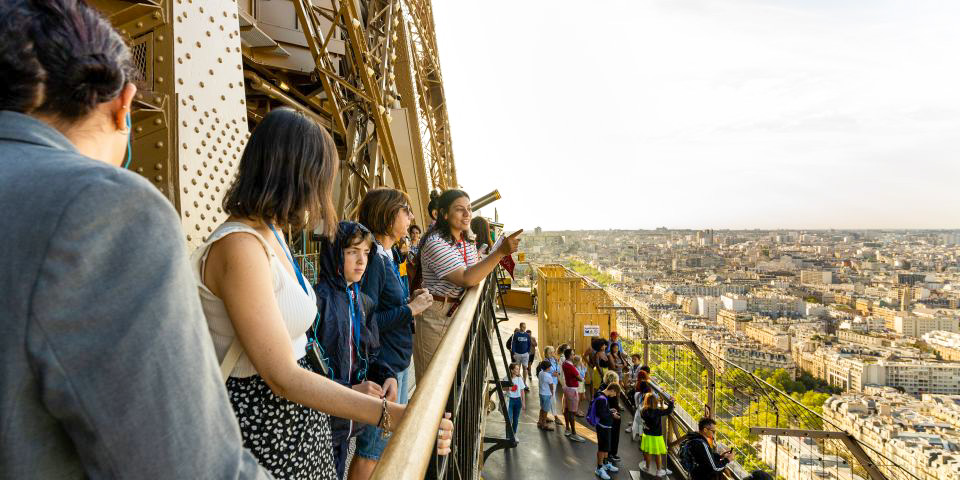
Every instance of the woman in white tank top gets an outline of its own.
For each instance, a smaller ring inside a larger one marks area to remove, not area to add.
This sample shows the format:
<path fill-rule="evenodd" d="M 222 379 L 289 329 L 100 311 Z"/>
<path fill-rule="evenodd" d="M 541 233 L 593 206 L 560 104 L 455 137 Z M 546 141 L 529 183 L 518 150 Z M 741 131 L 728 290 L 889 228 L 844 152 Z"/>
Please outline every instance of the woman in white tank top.
<path fill-rule="evenodd" d="M 270 112 L 251 134 L 239 165 L 236 179 L 228 191 L 222 207 L 230 216 L 194 255 L 193 263 L 204 312 L 226 378 L 226 385 L 246 446 L 278 478 L 301 479 L 336 479 L 328 414 L 367 424 L 397 426 L 405 407 L 343 387 L 314 371 L 305 357 L 306 333 L 318 316 L 313 290 L 295 267 L 282 231 L 314 228 L 306 220 L 309 211 L 314 220 L 322 217 L 324 234 L 332 234 L 337 222 L 330 195 L 338 164 L 334 143 L 325 129 L 299 112 L 284 107 Z M 453 424 L 444 418 L 437 447 L 440 454 L 447 454 Z"/>

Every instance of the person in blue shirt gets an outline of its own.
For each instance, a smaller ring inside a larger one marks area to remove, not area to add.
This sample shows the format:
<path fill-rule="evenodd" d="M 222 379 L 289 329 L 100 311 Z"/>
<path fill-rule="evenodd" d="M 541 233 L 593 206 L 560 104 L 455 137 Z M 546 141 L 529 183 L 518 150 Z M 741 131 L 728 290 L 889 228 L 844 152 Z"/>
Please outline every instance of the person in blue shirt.
<path fill-rule="evenodd" d="M 370 253 L 366 273 L 360 284 L 360 289 L 374 303 L 373 316 L 379 332 L 379 349 L 369 368 L 368 379 L 382 386 L 386 399 L 403 405 L 407 403 L 412 382 L 410 367 L 413 350 L 413 319 L 433 303 L 432 295 L 424 288 L 410 295 L 406 277 L 401 274 L 396 255 L 391 252 L 399 240 L 405 238 L 413 216 L 407 193 L 391 188 L 378 188 L 367 192 L 360 204 L 358 221 L 372 231 L 375 241 Z M 365 480 L 370 477 L 388 441 L 377 428 L 367 428 L 357 437 L 357 448 L 350 469 L 350 480 Z"/>
<path fill-rule="evenodd" d="M 514 362 L 522 367 L 524 378 L 531 378 L 529 365 L 530 361 L 531 341 L 531 335 L 527 331 L 526 324 L 522 322 L 519 327 L 519 332 L 514 333 L 511 342 L 510 348 Z"/>

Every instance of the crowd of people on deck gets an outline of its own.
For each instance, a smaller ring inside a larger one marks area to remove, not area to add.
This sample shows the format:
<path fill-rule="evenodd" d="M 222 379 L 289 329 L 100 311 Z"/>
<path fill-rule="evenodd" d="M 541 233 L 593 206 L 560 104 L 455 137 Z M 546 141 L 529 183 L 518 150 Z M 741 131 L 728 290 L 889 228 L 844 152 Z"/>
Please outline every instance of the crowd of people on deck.
<path fill-rule="evenodd" d="M 587 440 L 577 432 L 577 428 L 591 428 L 595 434 L 597 447 L 595 475 L 604 480 L 610 480 L 612 474 L 619 472 L 622 459 L 619 454 L 621 431 L 640 441 L 638 447 L 643 457 L 638 468 L 650 477 L 665 478 L 674 473 L 667 466 L 667 453 L 672 450 L 691 480 L 720 480 L 733 459 L 733 449 L 719 447 L 716 439 L 717 423 L 713 418 L 706 417 L 699 420 L 697 430 L 667 445 L 664 432 L 665 418 L 674 413 L 675 399 L 659 386 L 639 353 L 625 354 L 622 340 L 614 330 L 609 338 L 593 337 L 582 355 L 577 355 L 569 344 L 543 347 L 543 360 L 536 364 L 534 375 L 539 398 L 538 429 L 546 432 L 559 431 L 562 416 L 564 436 L 572 442 L 582 443 Z M 516 438 L 521 412 L 527 408 L 525 394 L 533 383 L 533 378 L 525 373 L 524 367 L 535 354 L 536 339 L 522 322 L 505 343 L 512 355 L 505 390 L 508 394 L 508 427 Z M 769 474 L 759 470 L 748 476 L 749 480 L 772 480 Z M 622 428 L 625 411 L 632 415 L 632 421 Z M 587 426 L 578 423 L 577 418 L 583 418 Z"/>
<path fill-rule="evenodd" d="M 369 479 L 404 414 L 417 380 L 422 380 L 466 289 L 479 284 L 520 243 L 517 233 L 492 246 L 487 231 L 479 251 L 471 229 L 472 214 L 469 195 L 457 189 L 436 194 L 429 207 L 432 223 L 422 232 L 405 193 L 388 187 L 369 190 L 360 201 L 356 221 L 340 221 L 331 201 L 339 164 L 335 142 L 324 128 L 307 115 L 289 108 L 272 109 L 252 130 L 220 208 L 227 217 L 190 256 L 174 205 L 143 177 L 124 168 L 130 162 L 131 108 L 136 92 L 137 71 L 125 41 L 96 10 L 79 0 L 10 0 L 0 7 L 0 193 L 5 251 L 0 255 L 0 353 L 0 478 L 247 478 L 346 479 Z M 319 232 L 317 280 L 308 282 L 289 248 L 291 232 Z M 448 414 L 417 424 L 437 429 L 436 453 L 448 455 L 454 428 Z M 356 449 L 348 466 L 351 440 Z"/>

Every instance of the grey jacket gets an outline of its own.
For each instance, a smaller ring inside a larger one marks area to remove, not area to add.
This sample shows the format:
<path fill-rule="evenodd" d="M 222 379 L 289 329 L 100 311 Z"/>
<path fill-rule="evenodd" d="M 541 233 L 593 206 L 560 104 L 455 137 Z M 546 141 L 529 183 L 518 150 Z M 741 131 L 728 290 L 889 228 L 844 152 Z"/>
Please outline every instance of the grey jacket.
<path fill-rule="evenodd" d="M 270 478 L 242 446 L 239 429 L 223 387 L 190 269 L 177 215 L 168 201 L 148 182 L 137 175 L 79 155 L 65 137 L 42 122 L 22 114 L 0 111 L 0 479 L 149 478 L 190 479 Z"/>

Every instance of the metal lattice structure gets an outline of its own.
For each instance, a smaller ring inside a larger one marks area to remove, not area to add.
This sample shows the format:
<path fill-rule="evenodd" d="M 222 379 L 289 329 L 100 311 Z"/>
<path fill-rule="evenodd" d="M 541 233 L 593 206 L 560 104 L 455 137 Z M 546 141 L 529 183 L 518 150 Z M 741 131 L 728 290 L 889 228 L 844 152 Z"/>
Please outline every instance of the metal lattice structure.
<path fill-rule="evenodd" d="M 133 116 L 134 150 L 132 169 L 150 179 L 179 210 L 189 245 L 198 244 L 226 217 L 219 207 L 250 131 L 271 109 L 285 106 L 298 109 L 325 126 L 335 139 L 341 164 L 335 199 L 342 216 L 352 216 L 364 192 L 385 185 L 407 191 L 418 218 L 425 219 L 430 190 L 457 186 L 450 132 L 429 0 L 143 0 L 135 2 L 116 0 L 92 0 L 130 44 L 141 78 Z"/>

